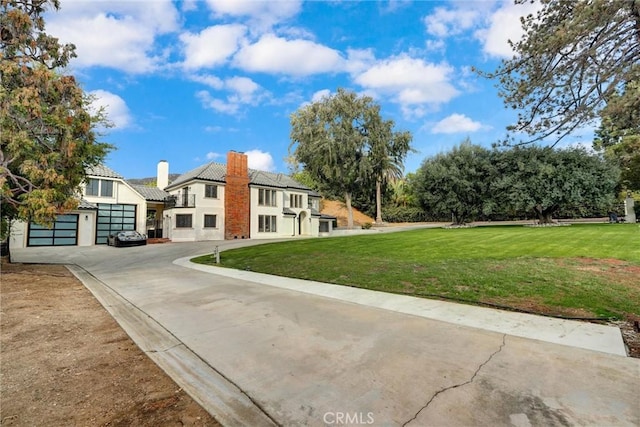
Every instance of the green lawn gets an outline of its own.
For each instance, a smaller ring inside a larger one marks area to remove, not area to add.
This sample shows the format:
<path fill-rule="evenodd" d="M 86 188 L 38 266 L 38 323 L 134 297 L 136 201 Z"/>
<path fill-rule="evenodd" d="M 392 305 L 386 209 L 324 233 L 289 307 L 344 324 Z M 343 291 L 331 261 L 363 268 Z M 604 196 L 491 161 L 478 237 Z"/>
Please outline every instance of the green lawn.
<path fill-rule="evenodd" d="M 562 227 L 537 228 L 518 226 L 497 226 L 460 229 L 425 229 L 403 232 L 289 241 L 226 251 L 221 254 L 222 266 L 226 267 L 411 295 L 500 305 L 536 312 L 577 317 L 596 317 L 637 318 L 640 314 L 640 226 L 633 224 L 585 224 Z M 202 263 L 213 263 L 211 255 L 193 260 Z"/>

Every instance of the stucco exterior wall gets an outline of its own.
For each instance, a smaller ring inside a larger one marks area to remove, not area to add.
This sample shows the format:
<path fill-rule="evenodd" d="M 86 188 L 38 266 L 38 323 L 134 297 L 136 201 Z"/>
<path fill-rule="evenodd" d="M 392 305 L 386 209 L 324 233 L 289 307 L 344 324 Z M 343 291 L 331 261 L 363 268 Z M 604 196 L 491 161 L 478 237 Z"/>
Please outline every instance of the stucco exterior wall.
<path fill-rule="evenodd" d="M 250 189 L 250 238 L 255 239 L 268 239 L 280 237 L 283 235 L 291 235 L 289 234 L 281 234 L 285 227 L 282 211 L 283 211 L 283 205 L 282 190 L 276 190 L 276 206 L 259 206 L 259 189 L 264 187 L 258 187 L 252 186 Z M 259 229 L 259 215 L 276 216 L 276 232 L 260 232 Z M 271 187 L 269 190 L 273 190 Z"/>
<path fill-rule="evenodd" d="M 175 208 L 164 210 L 164 227 L 168 238 L 175 242 L 212 240 L 223 240 L 225 227 L 225 211 L 224 206 L 225 190 L 225 186 L 221 184 L 208 182 L 194 182 L 189 185 L 189 194 L 194 195 L 195 208 Z M 192 228 L 176 228 L 176 214 L 192 214 Z M 205 197 L 205 191 L 206 185 L 218 185 L 217 198 L 209 198 Z M 216 215 L 216 228 L 204 228 L 204 215 Z M 171 190 L 170 194 L 177 195 L 181 193 L 182 188 Z"/>
<path fill-rule="evenodd" d="M 89 195 L 86 194 L 86 188 L 83 188 L 83 195 L 84 199 L 93 204 L 103 203 L 108 204 L 123 204 L 136 205 L 136 230 L 142 233 L 146 233 L 146 215 L 147 205 L 146 201 L 142 196 L 126 183 L 120 180 L 110 180 L 114 182 L 113 187 L 113 193 L 112 197 L 108 197 Z M 96 177 L 96 179 L 105 180 L 109 180 L 108 178 Z"/>
<path fill-rule="evenodd" d="M 94 244 L 96 213 L 92 210 L 76 210 L 68 212 L 71 214 L 78 215 L 77 246 L 90 246 Z M 26 248 L 28 244 L 28 223 L 23 221 L 14 221 L 11 227 L 11 234 L 9 238 L 10 242 L 9 243 L 11 248 Z"/>

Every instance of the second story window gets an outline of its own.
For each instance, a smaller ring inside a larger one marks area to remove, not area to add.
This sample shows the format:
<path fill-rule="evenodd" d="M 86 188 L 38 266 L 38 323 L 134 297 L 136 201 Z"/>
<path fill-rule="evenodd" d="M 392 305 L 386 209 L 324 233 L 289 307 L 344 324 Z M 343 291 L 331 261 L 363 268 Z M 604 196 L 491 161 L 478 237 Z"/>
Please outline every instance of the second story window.
<path fill-rule="evenodd" d="M 259 193 L 258 204 L 261 206 L 277 206 L 276 190 L 264 189 L 259 189 Z"/>
<path fill-rule="evenodd" d="M 218 186 L 216 185 L 206 185 L 205 188 L 205 198 L 218 198 Z"/>
<path fill-rule="evenodd" d="M 96 179 L 88 179 L 87 181 L 85 194 L 89 196 L 98 196 L 99 194 L 99 186 L 100 180 Z"/>
<path fill-rule="evenodd" d="M 113 181 L 108 180 L 96 179 L 88 179 L 86 185 L 85 194 L 89 196 L 113 197 Z"/>
<path fill-rule="evenodd" d="M 302 208 L 303 206 L 302 204 L 303 196 L 299 194 L 291 194 L 290 197 L 290 207 L 293 208 Z"/>

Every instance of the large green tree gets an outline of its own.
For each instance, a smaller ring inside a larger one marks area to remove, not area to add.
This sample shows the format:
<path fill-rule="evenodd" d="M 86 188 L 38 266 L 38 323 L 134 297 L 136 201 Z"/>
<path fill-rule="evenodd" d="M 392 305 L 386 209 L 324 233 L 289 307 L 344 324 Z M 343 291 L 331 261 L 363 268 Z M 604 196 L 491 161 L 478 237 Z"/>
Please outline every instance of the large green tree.
<path fill-rule="evenodd" d="M 411 180 L 412 191 L 421 207 L 432 215 L 441 219 L 451 217 L 455 224 L 462 224 L 473 220 L 482 214 L 488 215 L 492 212 L 494 202 L 489 190 L 491 184 L 495 178 L 494 168 L 491 158 L 491 151 L 478 145 L 474 145 L 467 139 L 449 152 L 439 154 L 431 158 L 425 159 Z"/>
<path fill-rule="evenodd" d="M 73 77 L 59 73 L 75 55 L 73 44 L 61 45 L 56 38 L 46 34 L 43 14 L 49 9 L 58 10 L 59 0 L 0 0 L 0 27 L 2 59 L 0 66 L 0 190 L 3 224 L 17 218 L 45 224 L 51 222 L 58 213 L 74 208 L 78 204 L 77 195 L 78 187 L 85 177 L 85 168 L 100 163 L 110 148 L 108 144 L 97 142 L 95 127 L 106 123 L 101 113 L 92 115 L 89 106 L 90 100 Z"/>
<path fill-rule="evenodd" d="M 638 81 L 640 62 L 640 0 L 595 0 L 573 1 L 539 0 L 541 7 L 537 13 L 521 18 L 525 36 L 519 41 L 511 42 L 515 55 L 506 61 L 493 73 L 486 75 L 499 81 L 500 94 L 508 107 L 515 109 L 518 113 L 518 122 L 509 128 L 516 137 L 523 132 L 530 135 L 530 142 L 552 137 L 559 140 L 598 118 L 600 112 L 610 99 L 618 94 L 631 97 L 635 96 L 632 91 L 622 91 L 625 86 Z M 516 5 L 527 3 L 531 0 L 515 0 Z"/>
<path fill-rule="evenodd" d="M 617 93 L 609 98 L 607 105 L 601 112 L 601 125 L 596 134 L 596 138 L 594 142 L 594 148 L 601 151 L 621 168 L 620 182 L 622 190 L 631 190 L 640 191 L 640 81 L 634 81 L 626 85 L 622 95 Z"/>
<path fill-rule="evenodd" d="M 423 209 L 431 215 L 442 218 L 452 215 L 454 222 L 460 224 L 481 216 L 488 217 L 510 218 L 534 214 L 542 224 L 552 223 L 554 215 L 561 211 L 574 212 L 577 216 L 609 210 L 613 202 L 618 174 L 618 170 L 600 155 L 590 153 L 582 148 L 557 149 L 532 145 L 490 150 L 471 144 L 468 140 L 450 151 L 425 160 L 411 180 L 412 191 Z"/>
<path fill-rule="evenodd" d="M 348 227 L 353 227 L 353 217 L 352 204 L 354 196 L 359 196 L 367 192 L 370 182 L 374 185 L 379 199 L 386 178 L 402 170 L 402 163 L 408 151 L 411 138 L 407 132 L 393 132 L 393 121 L 381 119 L 380 109 L 371 97 L 359 95 L 341 88 L 334 94 L 302 107 L 291 116 L 290 150 L 292 158 L 304 168 L 325 194 L 343 196 L 348 212 Z"/>
<path fill-rule="evenodd" d="M 514 212 L 530 212 L 536 215 L 541 224 L 553 223 L 553 217 L 559 210 L 572 211 L 581 214 L 597 211 L 604 212 L 610 208 L 614 200 L 615 189 L 619 173 L 618 169 L 600 156 L 588 152 L 583 148 L 572 148 L 558 149 L 532 145 L 516 147 L 500 151 L 494 151 L 494 162 L 497 174 L 490 187 L 490 193 L 494 199 L 495 205 Z"/>

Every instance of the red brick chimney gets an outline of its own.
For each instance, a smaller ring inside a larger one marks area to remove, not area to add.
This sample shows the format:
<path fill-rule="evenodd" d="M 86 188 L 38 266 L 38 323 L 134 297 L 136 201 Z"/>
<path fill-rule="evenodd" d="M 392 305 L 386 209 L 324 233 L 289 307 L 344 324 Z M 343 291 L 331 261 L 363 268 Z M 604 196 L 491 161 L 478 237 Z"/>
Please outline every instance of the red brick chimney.
<path fill-rule="evenodd" d="M 250 196 L 248 166 L 247 156 L 242 153 L 231 151 L 227 155 L 227 167 L 225 193 L 225 239 L 228 240 L 250 238 Z"/>

